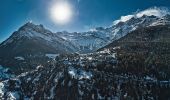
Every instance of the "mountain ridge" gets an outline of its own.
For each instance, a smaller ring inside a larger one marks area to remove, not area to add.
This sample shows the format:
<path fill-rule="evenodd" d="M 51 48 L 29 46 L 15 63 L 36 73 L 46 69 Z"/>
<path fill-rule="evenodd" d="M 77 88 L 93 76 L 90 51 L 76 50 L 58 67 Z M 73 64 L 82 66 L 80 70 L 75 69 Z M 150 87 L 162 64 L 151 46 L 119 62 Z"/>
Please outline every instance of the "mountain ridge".
<path fill-rule="evenodd" d="M 15 71 L 16 76 L 13 76 L 13 73 L 6 73 L 6 69 L 1 66 L 2 72 L 6 75 L 1 77 L 4 79 L 11 77 L 4 81 L 0 82 L 0 98 L 5 99 L 19 99 L 23 100 L 52 99 L 68 99 L 73 100 L 77 99 L 84 100 L 97 100 L 95 99 L 104 100 L 138 100 L 142 99 L 149 100 L 163 100 L 170 99 L 169 90 L 170 92 L 170 21 L 170 16 L 168 15 L 159 17 L 151 15 L 147 16 L 143 15 L 139 18 L 132 18 L 123 22 L 120 22 L 115 25 L 108 28 L 104 28 L 100 27 L 95 29 L 90 32 L 78 33 L 58 32 L 56 37 L 54 33 L 44 30 L 42 25 L 35 26 L 30 23 L 26 24 L 26 27 L 21 28 L 14 36 L 14 40 L 6 45 L 2 45 L 0 48 L 0 64 L 7 64 L 12 71 Z M 95 51 L 89 53 L 71 52 L 73 50 L 76 43 L 76 50 L 86 50 L 91 49 Z M 93 44 L 89 45 L 91 43 L 98 43 L 102 48 L 97 51 L 94 50 Z M 59 52 L 55 52 L 55 48 L 62 48 L 64 53 Z M 70 50 L 66 47 L 72 45 L 73 45 L 73 49 Z M 85 47 L 79 48 L 79 46 L 88 46 L 87 48 Z M 15 35 L 19 34 L 22 38 L 19 37 Z M 31 25 L 31 29 L 27 27 L 30 25 Z M 2 54 L 1 50 L 5 48 Z M 65 50 L 69 50 L 70 51 L 66 53 Z M 24 31 L 28 29 L 30 31 Z M 72 40 L 72 42 L 67 42 Z M 9 55 L 13 54 L 13 56 Z"/>
<path fill-rule="evenodd" d="M 119 21 L 119 22 L 107 28 L 99 27 L 87 32 L 78 33 L 78 32 L 71 33 L 67 32 L 58 32 L 54 33 L 47 29 L 42 25 L 36 25 L 30 22 L 29 22 L 25 24 L 11 35 L 7 40 L 0 44 L 0 64 L 4 65 L 5 66 L 20 66 L 22 69 L 22 66 L 33 67 L 30 65 L 34 64 L 35 67 L 43 61 L 40 57 L 44 57 L 49 54 L 55 54 L 53 55 L 60 54 L 81 53 L 83 54 L 96 52 L 98 49 L 102 48 L 119 39 L 134 31 L 144 27 L 149 27 L 161 25 L 169 25 L 170 23 L 170 16 L 168 12 L 167 14 L 167 10 L 166 10 L 159 8 L 151 8 L 140 12 L 135 15 L 140 14 L 140 17 L 134 17 L 128 18 L 128 20 Z M 22 57 L 26 59 L 22 62 L 22 61 L 17 61 L 15 58 L 18 57 Z M 150 11 L 154 14 L 147 15 L 142 12 L 147 12 L 147 14 L 149 10 Z M 32 63 L 32 58 L 36 59 L 40 59 L 39 61 Z M 21 63 L 20 62 L 24 65 L 17 65 Z M 161 16 L 157 16 L 161 14 L 163 14 Z"/>

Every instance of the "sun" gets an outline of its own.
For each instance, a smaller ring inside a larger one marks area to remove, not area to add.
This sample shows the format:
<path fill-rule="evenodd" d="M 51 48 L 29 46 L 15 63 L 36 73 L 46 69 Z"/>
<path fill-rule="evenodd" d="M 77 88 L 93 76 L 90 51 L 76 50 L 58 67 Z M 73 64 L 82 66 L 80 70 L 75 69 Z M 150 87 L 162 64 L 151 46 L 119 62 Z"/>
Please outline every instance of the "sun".
<path fill-rule="evenodd" d="M 62 24 L 62 25 L 67 23 L 70 22 L 73 15 L 73 13 L 71 5 L 67 2 L 57 2 L 53 4 L 52 5 L 50 9 L 50 16 L 53 21 L 58 24 Z"/>

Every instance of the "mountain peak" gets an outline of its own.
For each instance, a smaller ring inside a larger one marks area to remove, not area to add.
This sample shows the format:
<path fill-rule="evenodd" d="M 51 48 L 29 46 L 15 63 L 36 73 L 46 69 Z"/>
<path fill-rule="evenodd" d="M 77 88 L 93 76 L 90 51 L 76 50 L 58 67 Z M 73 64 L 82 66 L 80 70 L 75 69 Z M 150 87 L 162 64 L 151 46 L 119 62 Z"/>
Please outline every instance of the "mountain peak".
<path fill-rule="evenodd" d="M 33 29 L 38 29 L 36 28 L 41 29 L 45 29 L 43 25 L 41 24 L 37 25 L 31 22 L 28 22 L 22 26 L 19 30 L 28 29 L 32 28 Z"/>
<path fill-rule="evenodd" d="M 144 16 L 154 16 L 160 18 L 161 18 L 167 15 L 170 15 L 170 10 L 168 8 L 162 7 L 154 7 L 141 11 L 139 11 L 135 13 L 130 15 L 123 16 L 122 15 L 120 19 L 113 22 L 114 26 L 115 25 L 121 22 L 125 22 L 128 21 L 133 18 L 142 18 Z"/>
<path fill-rule="evenodd" d="M 15 33 L 19 33 L 22 37 L 23 35 L 28 37 L 37 36 L 37 34 L 45 35 L 46 34 L 51 34 L 52 32 L 47 29 L 41 24 L 37 25 L 31 22 L 27 22 L 27 23 L 20 27 L 18 31 Z"/>
<path fill-rule="evenodd" d="M 141 11 L 135 15 L 137 16 L 135 17 L 142 17 L 144 15 L 149 16 L 153 16 L 162 17 L 166 15 L 170 14 L 170 12 L 168 8 L 162 7 L 152 7 L 154 8 L 150 8 L 143 11 Z"/>

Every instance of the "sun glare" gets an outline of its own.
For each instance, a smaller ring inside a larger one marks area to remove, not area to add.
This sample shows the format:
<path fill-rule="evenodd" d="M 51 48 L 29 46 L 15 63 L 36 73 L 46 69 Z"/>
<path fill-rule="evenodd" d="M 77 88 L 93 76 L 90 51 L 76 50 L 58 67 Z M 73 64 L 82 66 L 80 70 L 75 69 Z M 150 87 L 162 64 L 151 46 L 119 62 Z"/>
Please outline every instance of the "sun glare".
<path fill-rule="evenodd" d="M 69 22 L 70 22 L 71 19 L 73 14 L 71 5 L 67 2 L 57 2 L 53 4 L 52 5 L 50 9 L 50 16 L 55 23 L 60 24 L 65 24 Z"/>

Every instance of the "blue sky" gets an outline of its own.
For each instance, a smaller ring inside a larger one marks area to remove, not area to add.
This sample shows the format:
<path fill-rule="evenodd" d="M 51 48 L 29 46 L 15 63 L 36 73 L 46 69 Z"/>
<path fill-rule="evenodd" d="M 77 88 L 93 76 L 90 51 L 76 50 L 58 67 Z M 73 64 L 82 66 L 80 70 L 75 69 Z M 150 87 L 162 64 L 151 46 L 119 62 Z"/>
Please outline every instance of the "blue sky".
<path fill-rule="evenodd" d="M 0 43 L 8 37 L 21 26 L 25 23 L 29 21 L 31 21 L 36 24 L 42 24 L 47 28 L 53 31 L 53 32 L 62 31 L 67 31 L 71 32 L 76 31 L 86 31 L 92 28 L 100 26 L 110 26 L 114 20 L 118 19 L 123 15 L 127 15 L 137 11 L 138 10 L 143 10 L 152 7 L 156 6 L 159 7 L 170 7 L 170 0 L 66 0 L 73 6 L 73 10 L 75 14 L 73 18 L 72 17 L 72 22 L 65 25 L 58 25 L 53 22 L 50 18 L 49 13 L 50 3 L 51 5 L 52 0 L 0 0 Z"/>

